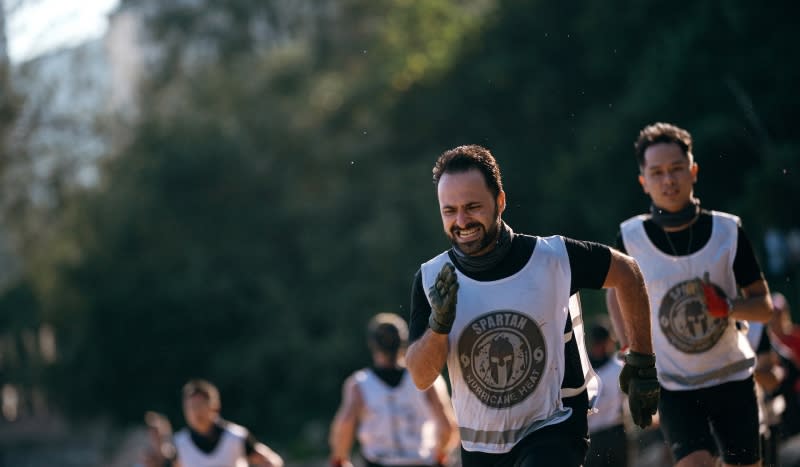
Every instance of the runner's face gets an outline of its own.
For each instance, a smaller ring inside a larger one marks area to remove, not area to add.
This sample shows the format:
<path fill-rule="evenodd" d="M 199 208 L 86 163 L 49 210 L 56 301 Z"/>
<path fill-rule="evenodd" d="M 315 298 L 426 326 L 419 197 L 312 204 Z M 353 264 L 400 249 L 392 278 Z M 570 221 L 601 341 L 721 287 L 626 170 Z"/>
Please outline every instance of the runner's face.
<path fill-rule="evenodd" d="M 655 205 L 669 212 L 677 212 L 688 204 L 693 195 L 693 186 L 697 179 L 698 166 L 690 160 L 680 147 L 674 143 L 659 143 L 648 147 L 644 154 L 644 166 L 638 180 L 643 188 L 644 192 L 648 194 Z"/>
<path fill-rule="evenodd" d="M 185 400 L 183 406 L 185 419 L 189 427 L 199 433 L 208 433 L 211 429 L 218 415 L 217 409 L 211 407 L 209 401 L 203 396 L 198 394 L 192 396 Z"/>
<path fill-rule="evenodd" d="M 485 254 L 494 248 L 499 229 L 500 217 L 505 207 L 505 194 L 501 191 L 498 196 L 494 198 L 487 185 L 481 172 L 477 169 L 472 169 L 465 172 L 451 173 L 446 173 L 440 178 L 437 189 L 441 217 L 445 233 L 453 244 L 466 254 L 474 256 Z"/>

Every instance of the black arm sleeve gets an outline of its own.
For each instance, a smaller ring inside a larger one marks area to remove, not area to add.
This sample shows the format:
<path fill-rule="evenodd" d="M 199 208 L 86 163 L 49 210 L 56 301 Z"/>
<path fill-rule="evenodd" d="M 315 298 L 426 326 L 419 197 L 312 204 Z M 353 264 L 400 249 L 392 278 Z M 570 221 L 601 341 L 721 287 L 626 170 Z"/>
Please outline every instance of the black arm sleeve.
<path fill-rule="evenodd" d="M 428 323 L 431 311 L 430 305 L 423 287 L 421 270 L 418 270 L 415 275 L 411 293 L 411 306 L 409 320 L 409 342 L 413 342 L 421 337 L 425 332 L 428 327 Z"/>
<path fill-rule="evenodd" d="M 733 268 L 735 279 L 739 287 L 745 287 L 756 281 L 764 279 L 763 273 L 756 257 L 751 243 L 741 226 L 738 229 L 738 235 L 736 255 L 734 259 Z"/>
<path fill-rule="evenodd" d="M 611 262 L 611 255 L 610 248 L 606 245 L 594 242 L 580 241 L 564 237 L 571 270 L 571 282 L 570 295 L 584 288 L 591 289 L 601 289 L 605 281 Z"/>
<path fill-rule="evenodd" d="M 771 351 L 771 345 L 766 325 L 762 328 L 762 332 L 756 350 L 756 354 L 762 354 L 767 353 Z"/>
<path fill-rule="evenodd" d="M 248 432 L 247 436 L 244 440 L 245 455 L 248 456 L 256 452 L 255 447 L 258 442 L 256 438 L 252 434 Z"/>

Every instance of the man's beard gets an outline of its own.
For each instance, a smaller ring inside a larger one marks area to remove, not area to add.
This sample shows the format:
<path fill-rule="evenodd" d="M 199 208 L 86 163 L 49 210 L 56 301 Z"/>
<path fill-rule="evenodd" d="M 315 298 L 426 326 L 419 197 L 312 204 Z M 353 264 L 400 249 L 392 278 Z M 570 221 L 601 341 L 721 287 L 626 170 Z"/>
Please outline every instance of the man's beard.
<path fill-rule="evenodd" d="M 449 236 L 452 245 L 466 255 L 472 255 L 483 250 L 493 242 L 497 240 L 501 223 L 497 207 L 495 210 L 495 220 L 490 226 L 488 230 L 481 224 L 476 222 L 468 224 L 464 229 L 461 229 L 454 226 L 448 236 Z M 484 234 L 482 238 L 471 242 L 461 243 L 457 242 L 457 233 L 459 230 L 467 230 L 475 227 L 479 227 Z"/>

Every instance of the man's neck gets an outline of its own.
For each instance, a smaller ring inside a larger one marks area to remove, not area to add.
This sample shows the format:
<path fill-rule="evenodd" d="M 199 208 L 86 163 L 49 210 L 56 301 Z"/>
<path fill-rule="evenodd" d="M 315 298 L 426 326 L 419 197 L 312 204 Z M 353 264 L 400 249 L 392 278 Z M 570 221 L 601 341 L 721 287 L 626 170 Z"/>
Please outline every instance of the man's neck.
<path fill-rule="evenodd" d="M 391 369 L 402 368 L 399 357 L 395 356 L 389 356 L 382 352 L 373 352 L 373 364 L 375 368 L 386 368 Z"/>
<path fill-rule="evenodd" d="M 700 204 L 699 200 L 695 198 L 691 198 L 682 208 L 672 211 L 660 207 L 654 204 L 651 204 L 650 212 L 652 221 L 664 230 L 669 232 L 682 230 L 692 225 L 696 220 L 700 212 Z"/>
<path fill-rule="evenodd" d="M 218 419 L 211 425 L 210 425 L 208 429 L 202 432 L 194 429 L 190 427 L 190 430 L 197 436 L 204 438 L 213 438 L 217 437 L 222 430 L 222 422 Z"/>
<path fill-rule="evenodd" d="M 664 231 L 669 232 L 676 232 L 684 230 L 690 227 L 695 223 L 696 223 L 699 217 L 699 216 L 700 215 L 696 216 L 688 222 L 679 226 L 671 227 L 663 226 L 661 227 Z"/>

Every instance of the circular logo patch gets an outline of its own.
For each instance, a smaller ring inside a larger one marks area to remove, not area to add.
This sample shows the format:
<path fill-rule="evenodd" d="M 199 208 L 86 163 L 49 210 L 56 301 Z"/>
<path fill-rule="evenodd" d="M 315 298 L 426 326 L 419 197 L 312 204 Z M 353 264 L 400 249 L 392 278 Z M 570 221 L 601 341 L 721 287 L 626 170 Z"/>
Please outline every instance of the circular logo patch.
<path fill-rule="evenodd" d="M 538 324 L 528 316 L 515 311 L 499 310 L 477 317 L 461 333 L 458 344 L 459 358 L 464 379 L 471 392 L 484 404 L 493 408 L 504 408 L 511 407 L 521 402 L 533 393 L 539 383 L 544 370 L 546 359 L 546 351 L 544 338 Z"/>
<path fill-rule="evenodd" d="M 700 286 L 693 280 L 688 280 L 674 286 L 667 292 L 662 300 L 659 312 L 659 324 L 662 331 L 670 343 L 682 352 L 693 354 L 703 352 L 713 347 L 720 338 L 728 325 L 728 318 L 715 318 L 707 313 L 705 305 L 702 300 L 702 291 L 696 289 Z"/>

